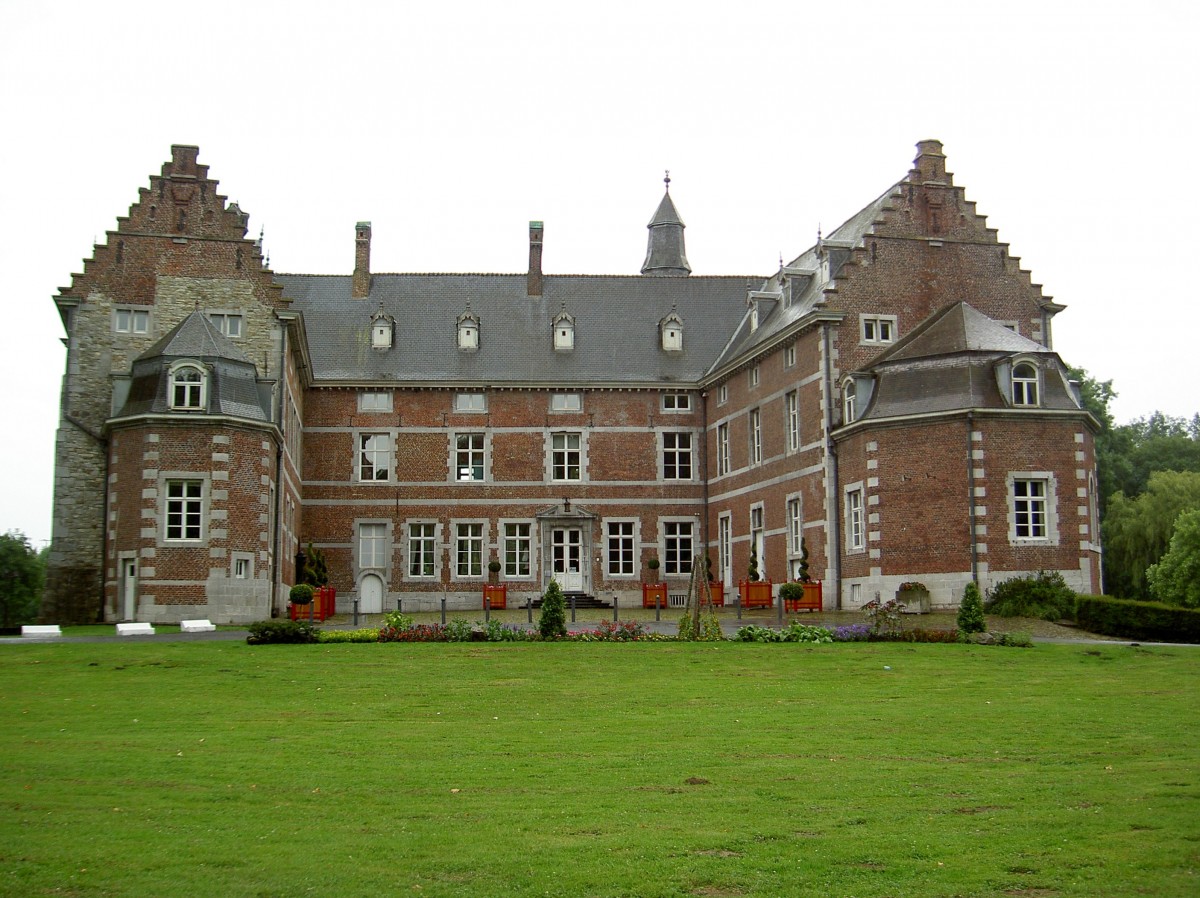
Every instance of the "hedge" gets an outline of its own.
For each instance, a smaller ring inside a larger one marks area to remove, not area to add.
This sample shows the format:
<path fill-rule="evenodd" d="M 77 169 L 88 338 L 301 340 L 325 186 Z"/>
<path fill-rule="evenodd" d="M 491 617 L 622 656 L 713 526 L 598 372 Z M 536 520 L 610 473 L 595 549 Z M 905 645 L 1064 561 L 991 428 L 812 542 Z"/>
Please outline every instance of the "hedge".
<path fill-rule="evenodd" d="M 1200 609 L 1192 609 L 1160 603 L 1119 599 L 1104 596 L 1080 595 L 1077 599 L 1075 609 L 1076 622 L 1080 628 L 1090 632 L 1133 639 L 1188 643 L 1200 643 Z"/>

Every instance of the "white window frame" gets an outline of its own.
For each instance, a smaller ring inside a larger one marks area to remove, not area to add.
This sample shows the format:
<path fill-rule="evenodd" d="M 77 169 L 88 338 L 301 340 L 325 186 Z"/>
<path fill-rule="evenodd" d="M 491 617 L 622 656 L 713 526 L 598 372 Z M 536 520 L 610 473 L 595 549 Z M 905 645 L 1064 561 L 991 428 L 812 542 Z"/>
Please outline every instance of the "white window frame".
<path fill-rule="evenodd" d="M 115 333 L 137 335 L 144 335 L 149 333 L 150 323 L 150 309 L 127 306 L 119 306 L 114 308 L 113 327 Z"/>
<path fill-rule="evenodd" d="M 232 579 L 243 580 L 249 580 L 254 579 L 254 557 L 252 553 L 239 552 L 235 552 L 231 554 L 231 575 Z"/>
<path fill-rule="evenodd" d="M 480 341 L 480 327 L 478 321 L 472 317 L 465 317 L 458 322 L 457 333 L 457 345 L 460 350 L 471 352 L 478 349 Z"/>
<path fill-rule="evenodd" d="M 569 483 L 583 482 L 584 476 L 584 437 L 581 431 L 557 431 L 549 433 L 549 478 L 552 482 Z M 575 476 L 570 476 L 573 470 Z"/>
<path fill-rule="evenodd" d="M 662 569 L 664 576 L 685 576 L 691 573 L 696 543 L 696 527 L 694 519 L 686 518 L 660 518 L 661 540 L 663 548 L 662 559 Z"/>
<path fill-rule="evenodd" d="M 488 475 L 487 459 L 488 455 L 488 434 L 480 431 L 465 431 L 453 433 L 451 467 L 451 477 L 456 482 L 486 482 Z M 464 440 L 468 441 L 468 446 L 464 449 L 462 445 Z M 463 476 L 464 469 L 468 471 L 468 476 Z M 464 457 L 467 463 L 463 465 Z"/>
<path fill-rule="evenodd" d="M 783 364 L 784 368 L 791 368 L 795 366 L 796 362 L 796 345 L 794 342 L 784 346 L 783 359 Z"/>
<path fill-rule="evenodd" d="M 391 391 L 363 391 L 358 394 L 358 411 L 362 413 L 384 413 L 393 411 L 393 395 Z"/>
<path fill-rule="evenodd" d="M 550 407 L 550 411 L 554 413 L 577 413 L 582 411 L 582 396 L 579 392 L 551 393 Z"/>
<path fill-rule="evenodd" d="M 661 476 L 663 480 L 682 482 L 694 480 L 694 443 L 693 434 L 689 431 L 662 431 L 660 440 Z"/>
<path fill-rule="evenodd" d="M 798 557 L 802 554 L 803 530 L 803 504 L 802 497 L 798 495 L 787 496 L 786 505 L 786 510 L 788 526 L 789 554 Z"/>
<path fill-rule="evenodd" d="M 202 478 L 174 476 L 163 478 L 163 542 L 169 544 L 202 544 L 206 538 L 207 482 Z"/>
<path fill-rule="evenodd" d="M 766 580 L 766 554 L 765 505 L 760 502 L 752 505 L 749 510 L 749 533 L 750 547 L 757 551 L 757 565 L 760 578 Z"/>
<path fill-rule="evenodd" d="M 199 362 L 192 360 L 182 360 L 173 364 L 169 370 L 169 405 L 173 410 L 190 411 L 201 411 L 206 410 L 208 377 L 205 367 Z M 184 372 L 195 372 L 198 380 L 183 380 Z"/>
<path fill-rule="evenodd" d="M 533 578 L 532 556 L 534 524 L 524 521 L 500 521 L 501 541 L 501 558 L 503 575 L 507 579 L 517 579 L 528 580 Z"/>
<path fill-rule="evenodd" d="M 406 579 L 415 580 L 431 580 L 438 578 L 438 525 L 436 521 L 424 520 L 406 521 Z"/>
<path fill-rule="evenodd" d="M 1057 505 L 1057 479 L 1051 471 L 1019 471 L 1010 473 L 1006 476 L 1008 497 L 1009 539 L 1011 545 L 1059 545 L 1059 536 Z"/>
<path fill-rule="evenodd" d="M 454 580 L 481 579 L 484 574 L 484 549 L 486 533 L 486 523 L 482 521 L 454 521 Z"/>
<path fill-rule="evenodd" d="M 860 343 L 864 345 L 889 345 L 895 342 L 897 335 L 897 315 L 860 314 Z"/>
<path fill-rule="evenodd" d="M 789 452 L 797 452 L 800 447 L 800 424 L 799 401 L 799 390 L 793 390 L 785 394 L 785 428 L 787 436 L 787 447 Z"/>
<path fill-rule="evenodd" d="M 728 475 L 731 469 L 729 426 L 728 421 L 717 425 L 716 432 L 717 476 Z"/>
<path fill-rule="evenodd" d="M 687 393 L 664 393 L 662 396 L 662 411 L 669 413 L 685 413 L 691 411 L 691 395 Z"/>
<path fill-rule="evenodd" d="M 485 413 L 488 407 L 486 394 L 481 392 L 460 392 L 455 395 L 454 408 L 455 413 Z"/>
<path fill-rule="evenodd" d="M 622 518 L 620 519 L 605 519 L 604 524 L 605 556 L 605 573 L 607 578 L 618 579 L 632 579 L 637 576 L 639 520 L 635 518 Z"/>
<path fill-rule="evenodd" d="M 225 336 L 231 339 L 239 340 L 243 337 L 245 330 L 245 315 L 240 311 L 229 311 L 219 310 L 207 312 L 207 316 L 211 323 Z"/>
<path fill-rule="evenodd" d="M 355 433 L 356 481 L 363 483 L 386 483 L 392 481 L 393 457 L 393 435 L 386 431 L 360 431 Z M 380 440 L 384 441 L 383 445 L 378 445 Z"/>
<path fill-rule="evenodd" d="M 748 415 L 749 441 L 749 462 L 752 466 L 762 464 L 763 453 L 761 415 L 761 409 L 756 407 L 749 410 Z"/>
<path fill-rule="evenodd" d="M 859 553 L 865 551 L 866 546 L 865 517 L 865 498 L 862 483 L 847 485 L 844 492 L 845 522 L 845 548 L 848 553 Z"/>
<path fill-rule="evenodd" d="M 356 559 L 359 572 L 367 570 L 384 572 L 387 570 L 390 551 L 388 531 L 388 523 L 383 521 L 357 521 L 356 526 Z"/>
<path fill-rule="evenodd" d="M 848 378 L 843 382 L 842 389 L 842 396 L 843 426 L 852 423 L 856 420 L 857 404 L 857 382 L 852 378 Z"/>
<path fill-rule="evenodd" d="M 761 372 L 759 364 L 755 364 L 750 368 L 749 375 L 749 384 L 751 388 L 759 386 L 761 379 Z"/>
<path fill-rule="evenodd" d="M 718 405 L 723 405 L 727 403 L 729 397 L 728 384 L 721 384 L 718 388 Z"/>
<path fill-rule="evenodd" d="M 1028 360 L 1018 360 L 1013 363 L 1011 370 L 1011 386 L 1012 402 L 1015 407 L 1028 408 L 1040 407 L 1041 386 L 1040 369 L 1032 362 Z M 1029 374 L 1017 374 L 1023 369 L 1028 369 Z"/>
<path fill-rule="evenodd" d="M 732 586 L 732 515 L 729 511 L 718 515 L 718 557 L 722 582 L 727 586 Z"/>

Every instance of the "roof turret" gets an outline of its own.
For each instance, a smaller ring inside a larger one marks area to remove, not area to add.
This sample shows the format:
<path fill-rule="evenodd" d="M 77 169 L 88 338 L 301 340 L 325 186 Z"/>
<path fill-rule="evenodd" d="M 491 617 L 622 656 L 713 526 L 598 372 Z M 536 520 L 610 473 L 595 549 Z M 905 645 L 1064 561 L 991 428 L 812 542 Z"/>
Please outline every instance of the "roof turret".
<path fill-rule="evenodd" d="M 669 194 L 670 177 L 667 171 L 664 181 L 666 188 L 663 199 L 648 226 L 649 231 L 647 255 L 641 270 L 641 274 L 656 276 L 688 276 L 691 272 L 685 253 L 684 224 Z"/>

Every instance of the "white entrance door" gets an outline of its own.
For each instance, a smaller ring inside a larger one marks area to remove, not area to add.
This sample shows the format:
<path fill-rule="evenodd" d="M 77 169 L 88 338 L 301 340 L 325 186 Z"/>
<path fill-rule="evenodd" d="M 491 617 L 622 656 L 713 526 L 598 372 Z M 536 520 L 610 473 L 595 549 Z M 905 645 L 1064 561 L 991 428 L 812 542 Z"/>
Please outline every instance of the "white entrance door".
<path fill-rule="evenodd" d="M 360 584 L 360 594 L 359 609 L 362 614 L 375 614 L 382 613 L 383 607 L 383 597 L 384 589 L 382 580 L 375 574 L 364 576 Z"/>
<path fill-rule="evenodd" d="M 553 528 L 551 536 L 551 570 L 554 577 L 562 587 L 564 592 L 584 592 L 583 555 L 583 536 L 581 528 Z"/>
<path fill-rule="evenodd" d="M 136 617 L 137 577 L 137 564 L 136 559 L 123 559 L 122 566 L 121 593 L 122 597 L 122 621 L 134 621 Z"/>

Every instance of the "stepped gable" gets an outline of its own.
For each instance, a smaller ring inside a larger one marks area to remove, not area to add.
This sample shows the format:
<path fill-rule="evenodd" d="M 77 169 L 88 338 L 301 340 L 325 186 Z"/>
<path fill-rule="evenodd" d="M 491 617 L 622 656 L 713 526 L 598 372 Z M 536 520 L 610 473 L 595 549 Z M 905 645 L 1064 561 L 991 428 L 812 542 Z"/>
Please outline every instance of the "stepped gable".
<path fill-rule="evenodd" d="M 62 287 L 56 300 L 65 319 L 67 308 L 95 291 L 119 298 L 124 303 L 147 305 L 153 304 L 158 276 L 232 277 L 253 279 L 261 301 L 273 305 L 285 304 L 279 287 L 274 285 L 257 242 L 247 238 L 248 215 L 218 192 L 218 182 L 208 177 L 208 166 L 198 162 L 198 146 L 172 145 L 172 160 L 163 164 L 160 174 L 150 176 L 150 187 L 139 188 L 139 198 L 117 222 L 117 230 L 107 232 L 106 242 L 95 244 L 91 258 L 85 260 L 83 272 L 73 274 L 70 286 Z"/>
<path fill-rule="evenodd" d="M 201 363 L 207 371 L 205 414 L 230 416 L 264 422 L 269 421 L 269 398 L 260 394 L 255 366 L 236 345 L 219 331 L 201 311 L 195 311 L 134 360 L 128 394 L 115 419 L 145 414 L 194 415 L 192 411 L 182 412 L 172 409 L 170 401 L 171 369 L 174 363 L 185 360 Z"/>
<path fill-rule="evenodd" d="M 1011 409 L 1001 389 L 1001 378 L 1007 370 L 1005 363 L 1017 357 L 1038 357 L 1043 376 L 1038 407 L 1020 410 L 1024 415 L 1049 410 L 1079 412 L 1081 407 L 1070 384 L 1068 371 L 1057 354 L 997 323 L 963 301 L 945 307 L 881 355 L 863 372 L 874 376 L 875 384 L 870 402 L 856 422 L 971 409 Z"/>

